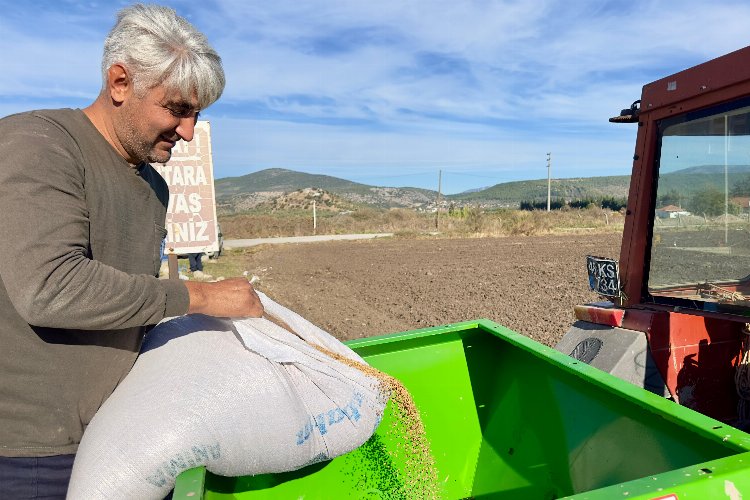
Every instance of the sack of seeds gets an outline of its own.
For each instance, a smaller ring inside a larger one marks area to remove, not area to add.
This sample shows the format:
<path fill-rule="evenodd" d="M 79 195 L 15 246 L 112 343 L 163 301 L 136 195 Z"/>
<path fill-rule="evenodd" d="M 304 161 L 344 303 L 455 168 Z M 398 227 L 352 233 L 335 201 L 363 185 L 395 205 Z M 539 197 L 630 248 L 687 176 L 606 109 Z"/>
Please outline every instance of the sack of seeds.
<path fill-rule="evenodd" d="M 232 321 L 197 315 L 176 318 L 159 324 L 147 336 L 140 355 L 131 372 L 105 402 L 86 429 L 76 457 L 68 493 L 69 498 L 117 498 L 161 499 L 173 488 L 176 476 L 188 468 L 205 465 L 209 471 L 229 477 L 288 471 L 340 455 L 358 447 L 373 434 L 380 421 L 390 391 L 355 366 L 366 363 L 349 348 L 308 321 L 259 293 L 267 315 L 275 321 L 259 318 Z"/>

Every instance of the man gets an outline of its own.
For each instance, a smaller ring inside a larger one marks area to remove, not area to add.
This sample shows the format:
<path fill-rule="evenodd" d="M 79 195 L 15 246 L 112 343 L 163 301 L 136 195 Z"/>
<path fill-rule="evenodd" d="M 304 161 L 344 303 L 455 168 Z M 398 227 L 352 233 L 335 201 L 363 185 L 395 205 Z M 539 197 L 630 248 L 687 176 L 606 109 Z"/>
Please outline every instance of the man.
<path fill-rule="evenodd" d="M 74 455 L 86 425 L 134 363 L 147 328 L 166 317 L 194 313 L 226 317 L 262 316 L 262 305 L 247 279 L 239 278 L 216 283 L 204 283 L 157 279 L 168 195 L 166 183 L 147 162 L 167 162 L 177 139 L 191 140 L 199 111 L 213 103 L 223 91 L 224 79 L 220 58 L 196 29 L 169 8 L 137 5 L 122 10 L 105 43 L 103 62 L 103 87 L 96 101 L 84 110 L 47 110 L 20 114 L 0 119 L 0 209 L 5 221 L 0 247 L 5 258 L 0 267 L 0 498 L 64 498 Z"/>
<path fill-rule="evenodd" d="M 210 276 L 203 273 L 202 253 L 189 253 L 188 256 L 189 264 L 189 268 L 195 278 L 204 279 L 210 278 Z"/>

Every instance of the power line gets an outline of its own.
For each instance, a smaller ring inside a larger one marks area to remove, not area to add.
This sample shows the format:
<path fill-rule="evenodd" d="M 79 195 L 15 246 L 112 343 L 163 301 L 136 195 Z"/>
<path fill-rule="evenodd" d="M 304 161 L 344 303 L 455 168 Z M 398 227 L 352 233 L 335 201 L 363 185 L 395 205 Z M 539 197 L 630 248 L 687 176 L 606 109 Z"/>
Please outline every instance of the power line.
<path fill-rule="evenodd" d="M 431 170 L 418 173 L 404 174 L 382 175 L 352 176 L 348 177 L 355 179 L 359 178 L 360 179 L 366 178 L 367 179 L 390 178 L 417 177 L 430 177 L 434 175 L 434 171 Z M 452 176 L 494 179 L 504 181 L 505 177 L 501 176 L 497 176 L 465 173 L 442 170 L 444 174 L 449 174 Z"/>
<path fill-rule="evenodd" d="M 477 177 L 480 178 L 498 179 L 502 179 L 502 177 L 476 174 L 463 173 L 446 171 L 446 173 L 447 173 L 453 176 Z"/>

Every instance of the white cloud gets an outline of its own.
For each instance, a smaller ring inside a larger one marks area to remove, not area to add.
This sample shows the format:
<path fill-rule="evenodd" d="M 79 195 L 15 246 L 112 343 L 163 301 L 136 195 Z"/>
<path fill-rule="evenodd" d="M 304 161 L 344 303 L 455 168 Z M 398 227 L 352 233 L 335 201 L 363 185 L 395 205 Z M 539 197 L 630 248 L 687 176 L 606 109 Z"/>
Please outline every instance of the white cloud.
<path fill-rule="evenodd" d="M 607 119 L 639 97 L 642 84 L 748 44 L 745 19 L 750 18 L 750 4 L 729 0 L 708 3 L 688 0 L 674 7 L 655 0 L 620 2 L 541 0 L 462 1 L 432 0 L 353 2 L 346 0 L 273 1 L 218 0 L 206 3 L 168 2 L 207 33 L 224 60 L 229 83 L 221 103 L 212 111 L 218 176 L 241 175 L 242 169 L 275 166 L 361 171 L 366 168 L 449 168 L 530 173 L 530 165 L 544 165 L 545 152 L 553 150 L 559 172 L 569 175 L 627 173 L 635 133 L 607 123 Z M 80 2 L 27 4 L 0 0 L 0 52 L 4 54 L 3 75 L 0 79 L 0 113 L 70 100 L 76 105 L 95 96 L 99 88 L 99 61 L 102 39 L 112 23 L 117 5 Z"/>
<path fill-rule="evenodd" d="M 496 183 L 505 180 L 546 177 L 546 151 L 554 151 L 555 177 L 567 177 L 601 175 L 620 175 L 629 173 L 635 133 L 634 127 L 623 126 L 594 141 L 571 134 L 557 136 L 545 134 L 541 136 L 525 132 L 502 132 L 480 125 L 467 125 L 459 134 L 445 124 L 438 123 L 427 131 L 422 127 L 395 132 L 377 132 L 355 127 L 340 127 L 264 120 L 238 119 L 211 120 L 214 140 L 214 162 L 225 166 L 216 176 L 236 176 L 266 168 L 279 167 L 359 179 L 389 175 L 399 177 L 405 174 L 434 173 L 441 169 L 451 172 L 483 172 Z M 446 183 L 446 192 L 457 192 L 472 186 L 458 185 L 454 188 Z M 461 179 L 466 182 L 477 183 L 476 179 Z"/>

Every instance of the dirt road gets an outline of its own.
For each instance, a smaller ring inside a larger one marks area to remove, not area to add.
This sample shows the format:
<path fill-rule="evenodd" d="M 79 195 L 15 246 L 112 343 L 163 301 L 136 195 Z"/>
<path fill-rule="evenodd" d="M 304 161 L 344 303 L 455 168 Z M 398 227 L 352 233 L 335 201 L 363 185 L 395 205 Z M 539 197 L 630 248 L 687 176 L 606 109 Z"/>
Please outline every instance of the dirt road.
<path fill-rule="evenodd" d="M 576 304 L 597 300 L 597 296 L 588 290 L 585 263 L 586 254 L 618 258 L 621 234 L 603 234 L 467 239 L 386 239 L 265 246 L 248 256 L 247 269 L 259 277 L 258 288 L 341 339 L 348 339 L 401 331 L 481 318 L 493 320 L 548 345 L 555 345 L 573 321 L 572 307 Z"/>
<path fill-rule="evenodd" d="M 391 237 L 394 233 L 374 233 L 370 234 L 348 234 L 326 235 L 303 236 L 265 238 L 243 239 L 228 239 L 224 240 L 224 245 L 227 249 L 248 247 L 266 244 L 299 243 L 306 243 L 326 241 L 355 240 L 372 239 L 380 237 Z"/>

